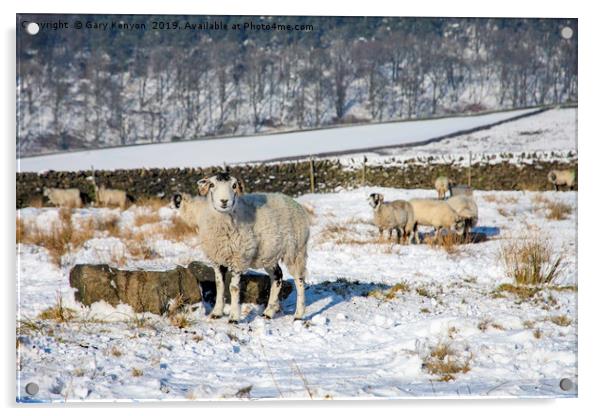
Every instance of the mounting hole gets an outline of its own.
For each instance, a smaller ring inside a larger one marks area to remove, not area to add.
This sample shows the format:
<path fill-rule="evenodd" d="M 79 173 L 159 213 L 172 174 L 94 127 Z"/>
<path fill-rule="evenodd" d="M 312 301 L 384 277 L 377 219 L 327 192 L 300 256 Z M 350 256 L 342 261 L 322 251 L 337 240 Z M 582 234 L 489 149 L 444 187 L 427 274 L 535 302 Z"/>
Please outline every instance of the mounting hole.
<path fill-rule="evenodd" d="M 31 35 L 35 35 L 39 32 L 40 28 L 38 24 L 34 22 L 29 22 L 26 26 L 26 32 Z"/>
<path fill-rule="evenodd" d="M 560 380 L 560 388 L 564 391 L 568 391 L 573 389 L 574 385 L 574 384 L 571 379 L 566 378 L 564 378 Z"/>
<path fill-rule="evenodd" d="M 39 391 L 39 386 L 36 384 L 38 383 L 30 382 L 25 386 L 25 390 L 28 395 L 32 396 L 36 395 Z"/>
<path fill-rule="evenodd" d="M 561 36 L 565 39 L 571 39 L 573 35 L 573 29 L 570 27 L 566 26 L 561 29 Z"/>

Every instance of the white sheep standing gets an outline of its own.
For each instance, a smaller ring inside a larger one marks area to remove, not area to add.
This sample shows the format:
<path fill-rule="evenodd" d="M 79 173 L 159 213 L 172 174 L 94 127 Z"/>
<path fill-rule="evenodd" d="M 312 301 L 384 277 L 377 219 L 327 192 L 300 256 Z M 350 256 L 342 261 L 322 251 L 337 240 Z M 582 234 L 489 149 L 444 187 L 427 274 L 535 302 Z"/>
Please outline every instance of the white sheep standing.
<path fill-rule="evenodd" d="M 43 187 L 43 193 L 44 197 L 47 197 L 50 202 L 57 207 L 82 208 L 82 201 L 79 189 L 75 188 L 59 189 L 61 188 L 49 188 Z"/>
<path fill-rule="evenodd" d="M 126 192 L 122 190 L 106 188 L 103 184 L 99 187 L 98 187 L 93 177 L 89 178 L 94 188 L 96 201 L 100 206 L 117 206 L 124 211 L 128 200 L 128 196 Z"/>
<path fill-rule="evenodd" d="M 172 198 L 171 206 L 178 211 L 178 216 L 184 223 L 190 227 L 198 230 L 199 219 L 207 205 L 207 198 L 199 196 L 193 197 L 189 194 L 185 193 L 175 193 Z"/>
<path fill-rule="evenodd" d="M 224 305 L 224 276 L 229 268 L 232 272 L 230 287 L 231 302 L 230 321 L 235 322 L 240 319 L 240 279 L 243 272 L 250 268 L 264 268 L 272 279 L 268 304 L 264 312 L 264 317 L 271 318 L 280 308 L 278 296 L 282 283 L 282 270 L 277 262 L 282 261 L 294 278 L 297 292 L 295 319 L 303 319 L 305 307 L 304 279 L 306 270 L 307 246 L 309 235 L 310 221 L 306 210 L 293 199 L 282 194 L 267 194 L 262 193 L 244 194 L 239 180 L 226 172 L 221 172 L 213 176 L 198 180 L 199 194 L 207 197 L 207 207 L 199 218 L 199 232 L 201 248 L 214 267 L 217 293 L 215 306 L 211 314 L 213 318 L 222 316 Z"/>
<path fill-rule="evenodd" d="M 475 227 L 478 221 L 478 207 L 473 197 L 469 195 L 457 195 L 451 197 L 446 201 L 464 220 L 464 237 L 467 237 L 473 227 Z"/>
<path fill-rule="evenodd" d="M 452 181 L 450 181 L 448 177 L 444 176 L 440 176 L 436 178 L 434 185 L 438 195 L 438 199 L 444 199 L 447 192 L 450 191 L 451 186 L 453 185 Z"/>
<path fill-rule="evenodd" d="M 575 182 L 575 170 L 551 170 L 548 174 L 547 178 L 549 182 L 551 182 L 554 186 L 556 191 L 558 191 L 560 186 L 565 186 L 573 190 Z"/>
<path fill-rule="evenodd" d="M 463 234 L 464 219 L 445 201 L 430 199 L 420 199 L 416 198 L 409 201 L 413 209 L 415 222 L 419 225 L 436 227 L 436 238 L 438 238 L 443 227 L 459 234 Z M 414 232 L 414 241 L 418 244 L 418 233 Z"/>
<path fill-rule="evenodd" d="M 389 230 L 389 240 L 392 234 L 392 230 L 395 230 L 397 234 L 397 243 L 399 244 L 401 239 L 402 229 L 403 231 L 403 240 L 406 241 L 408 236 L 415 232 L 416 224 L 412 207 L 407 201 L 401 200 L 396 200 L 388 202 L 384 202 L 384 196 L 379 193 L 371 193 L 368 199 L 371 206 L 374 212 L 374 224 L 378 227 L 380 236 L 382 239 L 383 230 Z"/>

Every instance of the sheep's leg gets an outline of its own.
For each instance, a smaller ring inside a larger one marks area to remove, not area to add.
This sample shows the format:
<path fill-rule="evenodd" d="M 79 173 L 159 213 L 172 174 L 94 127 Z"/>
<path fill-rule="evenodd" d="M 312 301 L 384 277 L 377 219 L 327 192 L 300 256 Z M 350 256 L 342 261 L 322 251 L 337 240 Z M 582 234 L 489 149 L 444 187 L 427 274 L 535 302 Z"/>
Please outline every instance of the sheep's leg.
<path fill-rule="evenodd" d="M 554 183 L 555 191 L 559 191 L 559 187 L 556 183 L 555 185 Z"/>
<path fill-rule="evenodd" d="M 227 271 L 227 267 L 223 266 L 215 266 L 214 268 L 216 288 L 216 298 L 215 305 L 210 315 L 210 318 L 218 318 L 222 316 L 224 307 L 224 284 L 225 276 Z"/>
<path fill-rule="evenodd" d="M 395 228 L 396 232 L 397 240 L 397 244 L 400 244 L 401 236 L 401 231 L 399 227 L 397 227 Z"/>
<path fill-rule="evenodd" d="M 271 319 L 280 308 L 279 299 L 279 295 L 282 284 L 283 273 L 280 267 L 277 263 L 274 268 L 267 269 L 271 281 L 271 285 L 268 303 L 263 315 L 267 318 Z"/>
<path fill-rule="evenodd" d="M 297 294 L 296 305 L 296 309 L 294 317 L 295 320 L 302 320 L 305 313 L 305 291 L 304 280 L 301 276 L 293 275 L 296 287 Z"/>
<path fill-rule="evenodd" d="M 388 240 L 391 240 L 393 230 L 391 227 L 388 231 Z"/>
<path fill-rule="evenodd" d="M 241 273 L 237 271 L 233 271 L 232 276 L 229 287 L 231 300 L 230 304 L 230 308 L 229 323 L 237 323 L 240 319 L 240 283 Z"/>

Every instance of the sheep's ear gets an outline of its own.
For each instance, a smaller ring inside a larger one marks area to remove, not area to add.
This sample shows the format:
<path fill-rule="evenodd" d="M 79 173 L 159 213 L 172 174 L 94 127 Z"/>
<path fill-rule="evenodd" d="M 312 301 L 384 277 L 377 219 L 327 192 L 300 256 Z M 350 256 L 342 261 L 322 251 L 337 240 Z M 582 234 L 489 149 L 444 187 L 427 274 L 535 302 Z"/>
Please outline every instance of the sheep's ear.
<path fill-rule="evenodd" d="M 383 194 L 377 194 L 378 201 L 382 202 L 384 201 L 384 197 Z"/>
<path fill-rule="evenodd" d="M 244 188 L 243 182 L 237 179 L 235 185 L 235 193 L 240 196 L 241 195 L 245 193 Z"/>
<path fill-rule="evenodd" d="M 177 209 L 181 203 L 182 199 L 182 195 L 178 193 L 176 193 L 175 195 L 174 193 L 172 200 L 174 204 L 174 205 Z"/>
<path fill-rule="evenodd" d="M 208 194 L 211 182 L 210 182 L 208 177 L 206 177 L 196 182 L 197 183 L 199 196 L 205 196 Z"/>

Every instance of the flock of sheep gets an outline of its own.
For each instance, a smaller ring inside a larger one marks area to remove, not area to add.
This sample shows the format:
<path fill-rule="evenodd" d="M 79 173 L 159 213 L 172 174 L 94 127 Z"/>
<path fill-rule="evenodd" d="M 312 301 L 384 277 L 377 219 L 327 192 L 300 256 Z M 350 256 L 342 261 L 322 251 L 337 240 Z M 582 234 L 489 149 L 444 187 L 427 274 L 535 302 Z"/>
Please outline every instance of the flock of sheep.
<path fill-rule="evenodd" d="M 264 317 L 271 318 L 279 311 L 278 295 L 282 284 L 283 274 L 278 262 L 285 264 L 294 279 L 297 291 L 296 311 L 293 319 L 302 319 L 305 311 L 304 277 L 306 272 L 307 248 L 310 231 L 310 219 L 306 209 L 292 198 L 278 193 L 244 193 L 242 182 L 227 172 L 221 172 L 197 181 L 199 195 L 194 197 L 187 194 L 174 194 L 171 205 L 178 210 L 179 217 L 197 230 L 203 251 L 214 269 L 216 285 L 216 302 L 210 317 L 216 318 L 221 317 L 224 311 L 224 282 L 226 273 L 229 269 L 232 274 L 229 288 L 231 296 L 229 322 L 237 322 L 240 318 L 240 277 L 248 268 L 265 269 L 272 280 L 268 304 L 264 312 Z M 408 201 L 399 200 L 386 202 L 382 194 L 374 193 L 367 198 L 373 209 L 374 221 L 381 235 L 386 229 L 391 235 L 394 229 L 397 234 L 397 242 L 409 240 L 419 244 L 418 225 L 435 227 L 437 238 L 443 228 L 467 236 L 478 220 L 478 210 L 470 188 L 456 187 L 447 177 L 438 177 L 434 183 L 439 199 L 412 199 Z M 44 188 L 44 195 L 56 206 L 81 207 L 83 203 L 79 189 Z M 123 209 L 128 201 L 126 191 L 97 187 L 93 180 L 97 205 L 116 205 Z M 574 187 L 575 172 L 552 170 L 547 177 L 557 190 L 561 186 Z M 445 199 L 449 191 L 450 197 Z"/>

